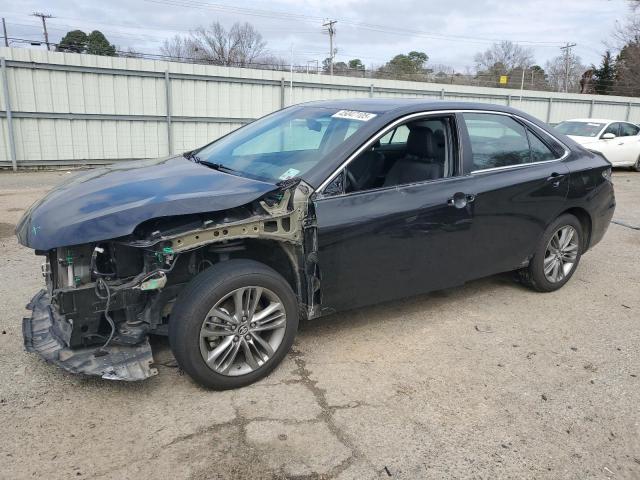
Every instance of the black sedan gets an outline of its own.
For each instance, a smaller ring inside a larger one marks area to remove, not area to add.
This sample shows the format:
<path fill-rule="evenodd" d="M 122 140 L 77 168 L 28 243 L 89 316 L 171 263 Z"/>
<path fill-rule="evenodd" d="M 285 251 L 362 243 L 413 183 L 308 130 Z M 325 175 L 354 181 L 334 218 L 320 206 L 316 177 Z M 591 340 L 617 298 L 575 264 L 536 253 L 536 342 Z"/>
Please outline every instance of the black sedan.
<path fill-rule="evenodd" d="M 241 387 L 264 377 L 282 360 L 293 342 L 300 319 L 311 319 L 330 313 L 453 286 L 488 275 L 515 270 L 522 283 L 542 293 L 557 290 L 571 278 L 583 254 L 603 238 L 615 209 L 610 163 L 601 156 L 588 151 L 531 116 L 510 108 L 484 104 L 428 102 L 414 99 L 312 102 L 280 110 L 194 151 L 164 159 L 115 165 L 88 172 L 58 187 L 30 208 L 15 230 L 21 243 L 44 256 L 43 270 L 47 285 L 30 303 L 31 316 L 23 321 L 25 348 L 70 371 L 112 379 L 137 380 L 156 374 L 148 335 L 167 335 L 179 365 L 201 385 L 218 389 Z"/>

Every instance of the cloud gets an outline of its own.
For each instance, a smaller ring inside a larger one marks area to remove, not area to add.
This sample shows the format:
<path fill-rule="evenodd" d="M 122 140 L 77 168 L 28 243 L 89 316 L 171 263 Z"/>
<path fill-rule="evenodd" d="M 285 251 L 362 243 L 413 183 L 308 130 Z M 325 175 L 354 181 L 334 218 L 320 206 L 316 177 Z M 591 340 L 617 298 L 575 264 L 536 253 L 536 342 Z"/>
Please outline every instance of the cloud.
<path fill-rule="evenodd" d="M 597 63 L 616 21 L 622 20 L 629 11 L 626 0 L 537 0 L 522 2 L 507 0 L 454 0 L 442 1 L 374 0 L 280 0 L 233 3 L 229 0 L 211 0 L 212 8 L 191 8 L 185 5 L 201 6 L 205 1 L 183 0 L 112 0 L 108 2 L 80 0 L 57 0 L 54 7 L 48 0 L 24 0 L 8 4 L 5 8 L 10 37 L 41 39 L 41 26 L 38 19 L 28 16 L 31 11 L 46 10 L 57 17 L 48 22 L 51 39 L 55 42 L 68 30 L 79 29 L 87 31 L 98 29 L 121 48 L 157 53 L 163 39 L 218 20 L 228 25 L 236 21 L 249 21 L 262 32 L 272 53 L 288 59 L 293 45 L 295 63 L 305 64 L 307 60 L 321 60 L 328 55 L 328 40 L 321 27 L 321 18 L 338 19 L 336 41 L 338 61 L 359 57 L 367 65 L 379 65 L 398 53 L 419 50 L 428 53 L 431 63 L 448 64 L 460 70 L 473 65 L 473 54 L 489 47 L 492 40 L 506 39 L 522 42 L 533 49 L 539 65 L 560 54 L 559 45 L 569 41 L 577 43 L 576 51 L 585 63 Z M 236 9 L 249 9 L 252 15 L 240 15 Z M 294 19 L 287 18 L 290 14 L 305 16 Z M 284 12 L 272 15 L 268 12 Z"/>

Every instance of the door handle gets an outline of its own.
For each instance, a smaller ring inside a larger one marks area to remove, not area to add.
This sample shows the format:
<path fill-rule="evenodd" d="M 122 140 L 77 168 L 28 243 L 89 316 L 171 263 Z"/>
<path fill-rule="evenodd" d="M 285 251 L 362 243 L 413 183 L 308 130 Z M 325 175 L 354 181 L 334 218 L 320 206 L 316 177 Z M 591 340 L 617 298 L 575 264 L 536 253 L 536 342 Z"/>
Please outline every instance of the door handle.
<path fill-rule="evenodd" d="M 555 188 L 559 187 L 560 183 L 560 182 L 565 176 L 564 174 L 560 174 L 556 172 L 553 172 L 546 180 L 547 182 L 552 183 L 553 187 Z"/>
<path fill-rule="evenodd" d="M 447 200 L 447 205 L 457 208 L 461 209 L 466 207 L 468 203 L 474 202 L 475 198 L 475 194 L 466 194 L 462 192 L 456 192 L 452 197 Z"/>

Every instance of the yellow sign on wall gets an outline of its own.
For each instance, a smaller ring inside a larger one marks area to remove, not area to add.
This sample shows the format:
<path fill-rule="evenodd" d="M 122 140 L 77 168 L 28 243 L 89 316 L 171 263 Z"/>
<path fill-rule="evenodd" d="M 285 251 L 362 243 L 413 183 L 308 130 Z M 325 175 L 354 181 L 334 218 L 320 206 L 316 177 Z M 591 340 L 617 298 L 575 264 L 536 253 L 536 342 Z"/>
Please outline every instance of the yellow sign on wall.
<path fill-rule="evenodd" d="M 499 84 L 507 84 L 508 82 L 508 76 L 504 75 L 501 75 L 499 79 Z"/>

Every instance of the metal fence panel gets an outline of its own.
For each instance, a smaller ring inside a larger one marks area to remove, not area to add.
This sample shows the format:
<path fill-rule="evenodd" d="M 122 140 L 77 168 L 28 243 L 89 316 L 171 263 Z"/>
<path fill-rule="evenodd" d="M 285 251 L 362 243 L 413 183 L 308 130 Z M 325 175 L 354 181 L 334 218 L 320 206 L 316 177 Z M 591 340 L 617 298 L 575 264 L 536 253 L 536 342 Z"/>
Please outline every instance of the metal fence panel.
<path fill-rule="evenodd" d="M 4 93 L 0 94 L 0 166 L 12 166 L 12 139 L 17 165 L 97 164 L 129 159 L 149 158 L 189 150 L 209 142 L 254 119 L 291 104 L 322 99 L 381 97 L 439 99 L 501 104 L 518 108 L 551 123 L 578 117 L 603 117 L 640 122 L 640 100 L 634 98 L 523 91 L 480 87 L 312 74 L 177 63 L 129 58 L 82 55 L 0 47 L 0 54 L 6 66 L 0 77 L 3 93 L 6 74 L 10 111 Z"/>

